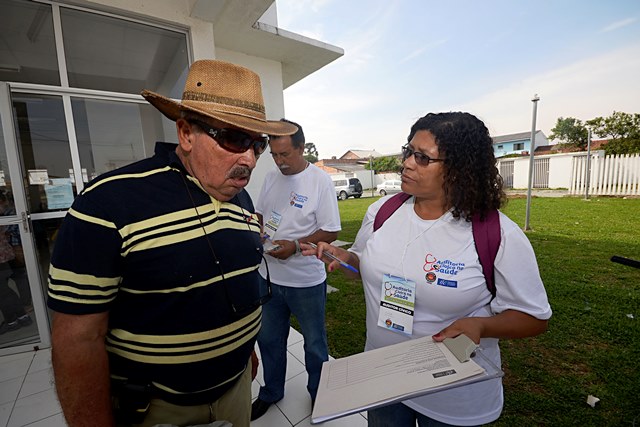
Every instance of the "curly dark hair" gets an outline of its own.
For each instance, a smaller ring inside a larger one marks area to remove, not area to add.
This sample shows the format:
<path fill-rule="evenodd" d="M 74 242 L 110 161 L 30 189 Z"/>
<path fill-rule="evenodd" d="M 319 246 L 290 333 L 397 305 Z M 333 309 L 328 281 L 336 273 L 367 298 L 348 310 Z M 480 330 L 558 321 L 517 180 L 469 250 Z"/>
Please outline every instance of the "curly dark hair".
<path fill-rule="evenodd" d="M 493 150 L 493 143 L 488 130 L 484 123 L 472 114 L 461 112 L 448 112 L 444 113 L 430 113 L 421 118 L 412 126 L 408 138 L 409 142 L 418 131 L 429 131 L 435 138 L 441 158 L 444 158 L 444 181 L 443 188 L 447 207 L 453 208 L 452 213 L 455 218 L 463 217 L 468 221 L 478 212 L 483 219 L 489 211 L 500 208 L 506 200 L 502 178 L 499 174 Z"/>

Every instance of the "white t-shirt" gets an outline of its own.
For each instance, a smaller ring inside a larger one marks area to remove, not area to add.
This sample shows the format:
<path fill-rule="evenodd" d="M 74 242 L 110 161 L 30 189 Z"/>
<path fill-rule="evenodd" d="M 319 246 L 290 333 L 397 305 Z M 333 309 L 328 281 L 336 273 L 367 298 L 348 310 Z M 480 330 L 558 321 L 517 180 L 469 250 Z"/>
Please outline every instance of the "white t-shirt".
<path fill-rule="evenodd" d="M 336 232 L 341 230 L 337 199 L 332 181 L 327 173 L 310 163 L 306 169 L 296 175 L 283 175 L 279 170 L 271 171 L 265 178 L 255 211 L 263 216 L 263 224 L 267 223 L 273 214 L 279 218 L 279 224 L 276 231 L 269 230 L 272 240 L 294 240 L 306 237 L 320 229 L 329 232 Z M 313 256 L 304 256 L 297 253 L 283 261 L 266 254 L 271 281 L 279 285 L 293 287 L 311 287 L 321 283 L 327 278 L 324 263 Z M 263 278 L 267 278 L 264 260 L 259 271 Z"/>
<path fill-rule="evenodd" d="M 351 251 L 358 255 L 365 294 L 367 336 L 366 351 L 415 338 L 433 335 L 462 317 L 487 317 L 511 308 L 541 319 L 550 319 L 551 311 L 539 273 L 534 252 L 527 238 L 517 225 L 500 212 L 501 242 L 495 261 L 496 296 L 494 300 L 487 288 L 474 242 L 471 223 L 455 219 L 449 211 L 437 220 L 423 220 L 414 213 L 414 198 L 410 199 L 391 215 L 377 231 L 373 233 L 373 222 L 376 214 L 389 195 L 372 204 L 368 210 Z M 502 382 L 497 378 L 416 398 L 402 402 L 417 411 L 441 422 L 458 425 L 476 425 L 491 422 L 498 418 L 503 407 Z M 380 303 L 382 280 L 385 273 L 406 278 L 416 283 L 415 313 L 412 338 L 377 326 Z M 484 352 L 497 366 L 501 366 L 498 339 L 484 338 L 480 344 Z"/>

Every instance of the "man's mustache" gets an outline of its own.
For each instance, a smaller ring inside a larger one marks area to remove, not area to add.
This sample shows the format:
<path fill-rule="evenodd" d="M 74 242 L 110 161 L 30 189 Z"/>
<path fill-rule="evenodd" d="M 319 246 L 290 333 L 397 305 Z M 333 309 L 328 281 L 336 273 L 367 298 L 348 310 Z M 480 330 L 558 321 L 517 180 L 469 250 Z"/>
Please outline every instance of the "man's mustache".
<path fill-rule="evenodd" d="M 243 166 L 236 166 L 228 173 L 227 178 L 233 179 L 242 178 L 250 178 L 252 171 L 249 167 Z"/>

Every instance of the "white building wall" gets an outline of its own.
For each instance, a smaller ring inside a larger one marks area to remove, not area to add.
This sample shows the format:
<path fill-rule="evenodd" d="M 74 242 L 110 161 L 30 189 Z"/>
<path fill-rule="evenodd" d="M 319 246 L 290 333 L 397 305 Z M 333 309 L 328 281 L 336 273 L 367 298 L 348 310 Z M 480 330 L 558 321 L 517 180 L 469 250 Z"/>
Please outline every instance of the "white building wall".
<path fill-rule="evenodd" d="M 190 17 L 193 1 L 157 0 L 95 0 L 87 3 L 102 5 L 101 9 L 120 9 L 119 14 L 132 17 L 143 16 L 169 23 L 189 30 L 193 60 L 204 59 L 218 59 L 244 66 L 258 73 L 261 80 L 267 118 L 271 120 L 278 120 L 285 116 L 284 109 L 282 66 L 280 62 L 266 59 L 220 48 L 216 48 L 212 23 L 199 19 Z M 262 182 L 267 172 L 276 166 L 267 151 L 261 156 L 253 173 L 247 190 L 253 199 L 257 200 Z M 261 19 L 271 24 L 277 23 L 277 10 L 274 3 L 265 13 Z M 169 130 L 168 136 L 172 134 L 173 130 Z"/>
<path fill-rule="evenodd" d="M 267 117 L 268 120 L 279 120 L 285 117 L 282 78 L 282 68 L 280 62 L 274 61 L 224 49 L 218 48 L 216 58 L 243 66 L 256 72 L 260 76 Z M 252 174 L 250 182 L 246 188 L 255 203 L 260 191 L 262 184 L 264 178 L 269 171 L 276 168 L 274 161 L 267 150 L 260 158 Z M 296 121 L 296 118 L 290 118 L 291 120 Z M 304 125 L 302 122 L 301 125 L 304 131 Z"/>

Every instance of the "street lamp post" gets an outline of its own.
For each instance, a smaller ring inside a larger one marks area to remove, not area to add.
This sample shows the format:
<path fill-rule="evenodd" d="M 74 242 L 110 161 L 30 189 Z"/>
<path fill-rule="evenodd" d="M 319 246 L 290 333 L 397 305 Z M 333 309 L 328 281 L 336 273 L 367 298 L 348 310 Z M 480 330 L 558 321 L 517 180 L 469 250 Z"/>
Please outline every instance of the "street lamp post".
<path fill-rule="evenodd" d="M 533 102 L 532 124 L 530 153 L 529 164 L 528 189 L 527 194 L 526 215 L 524 229 L 525 231 L 530 230 L 529 222 L 530 216 L 530 212 L 531 196 L 533 176 L 535 143 L 536 125 L 537 107 L 537 103 L 540 99 L 536 93 L 531 101 Z"/>

